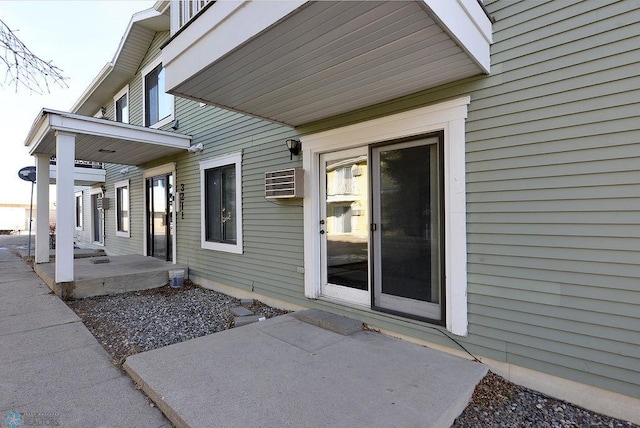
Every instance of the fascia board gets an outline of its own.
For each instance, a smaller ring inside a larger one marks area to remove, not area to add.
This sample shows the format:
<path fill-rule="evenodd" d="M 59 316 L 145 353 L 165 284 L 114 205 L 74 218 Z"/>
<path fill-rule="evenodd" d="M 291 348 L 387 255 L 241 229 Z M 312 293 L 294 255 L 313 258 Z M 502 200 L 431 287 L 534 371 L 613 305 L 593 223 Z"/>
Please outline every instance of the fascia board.
<path fill-rule="evenodd" d="M 51 114 L 49 121 L 51 129 L 65 132 L 85 134 L 110 138 L 127 140 L 144 143 L 149 143 L 169 147 L 182 148 L 186 149 L 190 147 L 191 137 L 186 135 L 171 133 L 164 131 L 146 128 L 141 128 L 136 126 L 86 117 L 76 117 L 65 114 Z"/>
<path fill-rule="evenodd" d="M 482 9 L 474 0 L 419 0 L 420 3 L 431 15 L 458 43 L 487 74 L 490 72 L 490 46 L 492 42 L 492 31 L 491 22 Z"/>
<path fill-rule="evenodd" d="M 29 148 L 29 154 L 32 155 L 41 141 L 42 141 L 49 128 L 49 120 L 48 110 L 42 109 L 34 121 L 30 130 L 26 137 L 23 145 Z"/>

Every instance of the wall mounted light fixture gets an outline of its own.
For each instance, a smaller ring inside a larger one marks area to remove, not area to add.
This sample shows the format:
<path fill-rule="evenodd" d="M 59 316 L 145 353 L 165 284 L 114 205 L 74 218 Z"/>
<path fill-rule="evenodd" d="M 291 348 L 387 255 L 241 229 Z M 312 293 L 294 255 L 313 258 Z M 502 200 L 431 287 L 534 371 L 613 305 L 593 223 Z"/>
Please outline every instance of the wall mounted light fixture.
<path fill-rule="evenodd" d="M 292 160 L 292 156 L 295 155 L 297 156 L 299 154 L 301 147 L 301 143 L 299 140 L 291 139 L 287 139 L 286 142 L 287 147 L 290 153 L 290 160 Z"/>

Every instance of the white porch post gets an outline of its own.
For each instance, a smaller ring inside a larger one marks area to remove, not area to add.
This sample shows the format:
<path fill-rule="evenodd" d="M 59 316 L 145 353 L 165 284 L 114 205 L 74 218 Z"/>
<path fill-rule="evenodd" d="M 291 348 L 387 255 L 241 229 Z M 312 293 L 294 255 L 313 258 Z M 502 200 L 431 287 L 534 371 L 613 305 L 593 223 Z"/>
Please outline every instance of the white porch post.
<path fill-rule="evenodd" d="M 55 278 L 56 283 L 69 282 L 74 281 L 74 271 L 73 267 L 74 255 L 73 243 L 74 227 L 74 184 L 75 134 L 56 131 L 56 160 L 57 164 L 56 191 L 56 223 Z"/>
<path fill-rule="evenodd" d="M 49 254 L 49 187 L 50 165 L 50 157 L 47 155 L 35 155 L 36 161 L 36 191 L 37 195 L 36 204 L 37 208 L 36 217 L 35 241 L 35 263 L 46 263 L 50 261 Z"/>

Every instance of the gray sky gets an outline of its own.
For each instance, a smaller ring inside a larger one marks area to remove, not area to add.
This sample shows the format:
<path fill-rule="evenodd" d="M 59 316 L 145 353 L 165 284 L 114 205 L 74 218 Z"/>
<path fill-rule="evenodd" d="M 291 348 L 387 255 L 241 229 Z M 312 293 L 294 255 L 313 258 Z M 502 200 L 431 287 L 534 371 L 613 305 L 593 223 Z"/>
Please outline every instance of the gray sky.
<path fill-rule="evenodd" d="M 153 6 L 154 0 L 137 1 L 129 0 L 41 1 L 14 1 L 0 0 L 0 17 L 19 37 L 33 53 L 61 68 L 70 88 L 51 87 L 51 94 L 39 95 L 21 88 L 16 95 L 14 87 L 3 86 L 0 90 L 0 115 L 3 125 L 0 131 L 0 203 L 29 203 L 31 187 L 30 183 L 20 180 L 17 175 L 19 168 L 36 164 L 23 145 L 26 136 L 39 111 L 44 107 L 67 111 L 74 103 L 106 63 L 111 61 L 133 14 Z"/>

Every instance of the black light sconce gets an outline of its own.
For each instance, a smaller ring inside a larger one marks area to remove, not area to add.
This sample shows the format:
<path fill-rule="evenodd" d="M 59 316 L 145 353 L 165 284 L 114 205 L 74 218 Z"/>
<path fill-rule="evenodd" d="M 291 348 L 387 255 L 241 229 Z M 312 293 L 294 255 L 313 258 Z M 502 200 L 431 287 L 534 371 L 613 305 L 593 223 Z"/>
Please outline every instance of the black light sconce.
<path fill-rule="evenodd" d="M 105 185 L 101 185 L 101 187 L 102 193 L 106 193 L 107 188 L 106 187 Z"/>
<path fill-rule="evenodd" d="M 287 139 L 286 142 L 287 147 L 290 153 L 290 160 L 292 160 L 292 156 L 295 155 L 297 156 L 300 152 L 301 147 L 301 143 L 299 140 L 291 139 Z"/>

